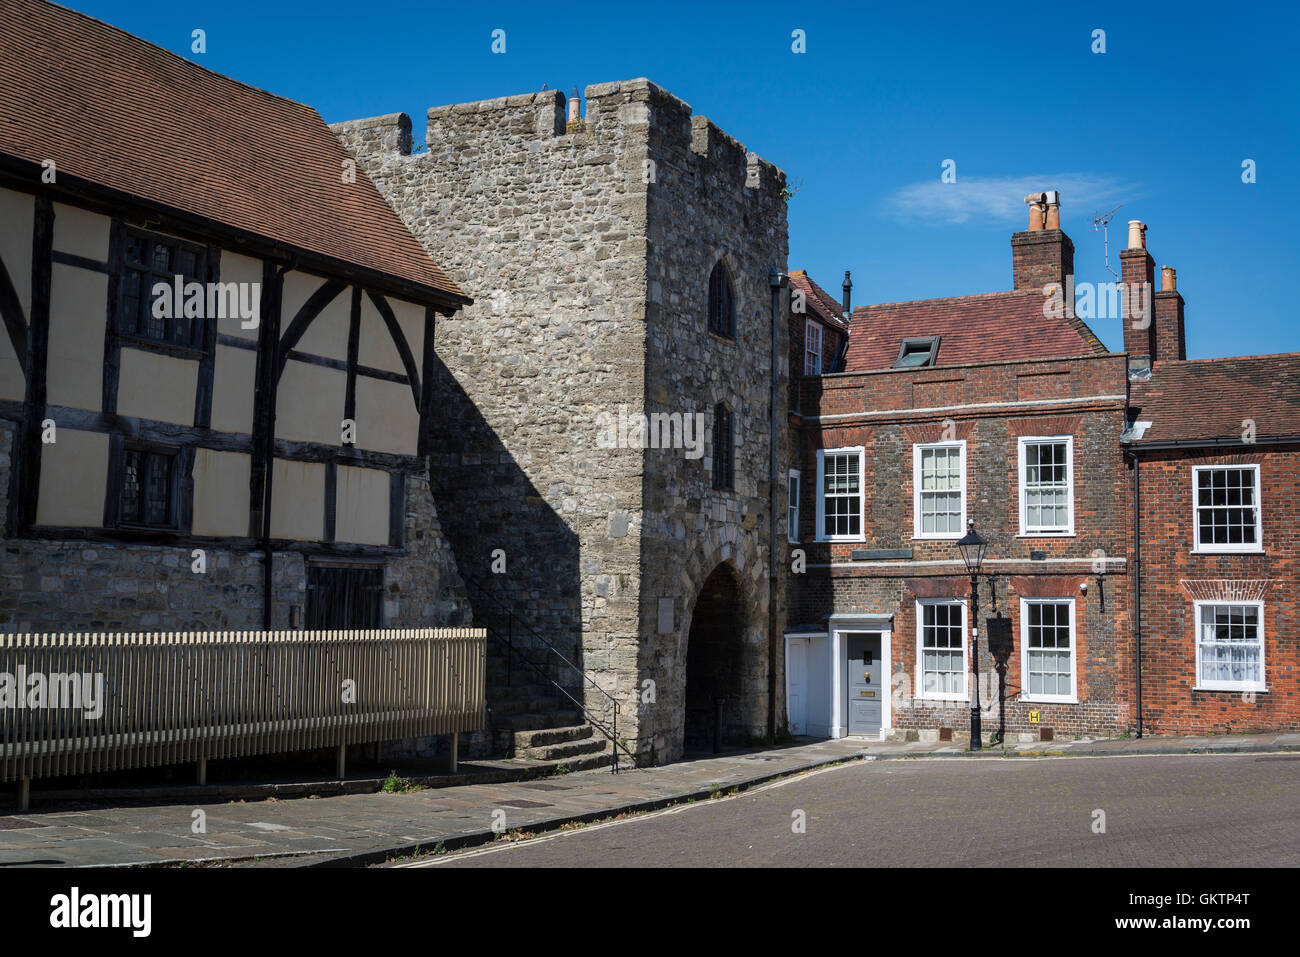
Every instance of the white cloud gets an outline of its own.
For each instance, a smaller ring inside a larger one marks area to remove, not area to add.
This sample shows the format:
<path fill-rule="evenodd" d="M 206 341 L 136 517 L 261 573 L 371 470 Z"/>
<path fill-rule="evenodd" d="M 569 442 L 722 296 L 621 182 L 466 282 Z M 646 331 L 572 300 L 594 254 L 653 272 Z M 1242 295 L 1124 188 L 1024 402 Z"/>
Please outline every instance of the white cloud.
<path fill-rule="evenodd" d="M 994 178 L 964 177 L 959 174 L 956 183 L 942 183 L 938 178 L 901 187 L 885 199 L 886 210 L 894 216 L 914 223 L 940 225 L 965 223 L 972 220 L 1001 222 L 1026 220 L 1027 215 L 1023 199 L 1028 193 L 1046 190 L 1060 191 L 1062 206 L 1075 216 L 1095 211 L 1103 213 L 1131 198 L 1134 187 L 1109 177 L 1075 173 L 1065 173 Z"/>

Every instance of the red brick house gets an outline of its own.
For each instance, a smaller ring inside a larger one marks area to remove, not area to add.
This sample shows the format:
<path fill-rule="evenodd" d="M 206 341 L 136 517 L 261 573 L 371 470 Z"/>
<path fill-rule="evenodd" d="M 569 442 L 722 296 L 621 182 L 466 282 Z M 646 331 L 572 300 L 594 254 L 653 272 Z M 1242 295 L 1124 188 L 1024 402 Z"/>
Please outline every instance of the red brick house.
<path fill-rule="evenodd" d="M 978 620 L 980 693 L 985 737 L 1119 733 L 1131 725 L 1125 672 L 1131 659 L 1127 563 L 1126 471 L 1120 445 L 1126 406 L 1125 356 L 1109 353 L 1079 318 L 1045 316 L 1044 287 L 1064 283 L 1073 270 L 1073 252 L 1053 196 L 1032 206 L 1030 228 L 1012 237 L 1013 290 L 998 293 L 857 307 L 843 371 L 802 379 L 795 454 L 806 480 L 790 516 L 794 552 L 791 612 L 786 638 L 791 730 L 811 734 L 954 738 L 967 737 L 972 703 L 971 625 Z M 971 519 L 989 546 L 979 580 L 977 609 L 970 608 L 971 581 L 956 547 Z"/>
<path fill-rule="evenodd" d="M 1126 322 L 1126 348 L 1130 355 L 1129 425 L 1124 444 L 1130 469 L 1130 498 L 1138 502 L 1131 537 L 1131 560 L 1139 611 L 1135 636 L 1134 715 L 1147 733 L 1216 733 L 1300 728 L 1300 620 L 1293 591 L 1300 578 L 1300 354 L 1186 360 L 1182 298 L 1172 269 L 1165 266 L 1150 325 Z M 1139 228 L 1123 256 L 1126 278 L 1150 282 L 1153 265 Z"/>

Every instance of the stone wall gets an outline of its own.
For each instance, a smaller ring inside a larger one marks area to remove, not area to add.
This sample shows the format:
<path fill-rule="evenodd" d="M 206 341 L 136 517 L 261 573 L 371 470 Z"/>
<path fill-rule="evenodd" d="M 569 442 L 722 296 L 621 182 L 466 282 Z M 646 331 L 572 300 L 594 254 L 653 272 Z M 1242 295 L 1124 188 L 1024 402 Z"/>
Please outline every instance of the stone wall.
<path fill-rule="evenodd" d="M 715 565 L 731 560 L 745 582 L 755 625 L 745 631 L 756 663 L 744 665 L 756 697 L 741 723 L 757 729 L 766 710 L 766 624 L 766 555 L 757 545 L 766 535 L 769 269 L 785 269 L 785 216 L 781 175 L 645 79 L 587 87 L 587 115 L 566 133 L 563 94 L 553 91 L 431 109 L 424 152 L 411 153 L 410 119 L 402 113 L 334 125 L 336 131 L 398 213 L 476 302 L 438 328 L 442 420 L 433 434 L 435 495 L 482 623 L 500 624 L 508 607 L 516 639 L 535 631 L 579 664 L 621 703 L 620 734 L 653 761 L 680 756 L 683 668 L 692 601 Z M 707 412 L 722 397 L 737 414 L 736 492 L 712 494 L 708 454 L 688 460 L 681 449 L 602 448 L 600 416 L 657 412 Z M 727 258 L 737 290 L 741 331 L 736 343 L 713 342 L 706 328 L 708 274 L 719 257 Z M 673 600 L 672 626 L 658 635 L 660 597 Z M 598 706 L 604 697 L 588 688 L 588 702 Z"/>

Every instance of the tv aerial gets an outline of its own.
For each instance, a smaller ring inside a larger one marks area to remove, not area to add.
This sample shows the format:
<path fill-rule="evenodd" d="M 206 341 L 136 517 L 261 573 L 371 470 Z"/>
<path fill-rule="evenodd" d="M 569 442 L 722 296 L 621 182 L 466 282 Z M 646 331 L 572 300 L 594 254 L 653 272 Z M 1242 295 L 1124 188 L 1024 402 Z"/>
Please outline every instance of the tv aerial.
<path fill-rule="evenodd" d="M 1109 266 L 1108 224 L 1113 218 L 1118 209 L 1122 208 L 1122 204 L 1105 213 L 1101 214 L 1094 213 L 1092 224 L 1094 231 L 1103 230 L 1105 249 L 1105 266 L 1117 280 L 1121 277 Z"/>

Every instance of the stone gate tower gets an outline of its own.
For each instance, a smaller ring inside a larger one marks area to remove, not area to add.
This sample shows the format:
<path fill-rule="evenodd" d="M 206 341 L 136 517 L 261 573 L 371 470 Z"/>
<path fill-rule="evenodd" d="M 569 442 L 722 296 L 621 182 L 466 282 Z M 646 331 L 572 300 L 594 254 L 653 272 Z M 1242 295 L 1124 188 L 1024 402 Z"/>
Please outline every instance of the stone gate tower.
<path fill-rule="evenodd" d="M 643 759 L 663 762 L 710 741 L 719 718 L 722 738 L 733 744 L 766 733 L 783 695 L 769 622 L 769 557 L 773 475 L 778 476 L 776 540 L 784 564 L 788 346 L 781 275 L 787 267 L 785 175 L 647 79 L 588 86 L 585 118 L 557 90 L 430 109 L 425 151 L 413 152 L 410 117 L 398 114 L 336 124 L 334 129 L 408 226 L 476 302 L 437 330 L 443 401 L 430 436 L 433 486 L 479 621 L 494 630 L 493 655 L 541 635 L 589 676 L 558 665 L 555 676 L 598 713 L 604 697 L 593 681 L 620 702 L 618 734 Z M 534 640 L 531 655 L 554 659 Z"/>

